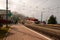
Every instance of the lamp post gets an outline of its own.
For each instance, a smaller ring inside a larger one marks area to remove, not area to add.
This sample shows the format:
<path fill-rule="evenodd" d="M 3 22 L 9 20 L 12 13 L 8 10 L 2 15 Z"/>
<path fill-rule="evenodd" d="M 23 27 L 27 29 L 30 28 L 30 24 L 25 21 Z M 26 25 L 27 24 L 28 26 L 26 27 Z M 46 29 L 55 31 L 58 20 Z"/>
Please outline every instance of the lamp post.
<path fill-rule="evenodd" d="M 8 22 L 8 14 L 7 16 L 8 12 L 8 0 L 6 0 L 6 19 Z M 8 27 L 8 23 L 6 21 L 6 27 Z"/>

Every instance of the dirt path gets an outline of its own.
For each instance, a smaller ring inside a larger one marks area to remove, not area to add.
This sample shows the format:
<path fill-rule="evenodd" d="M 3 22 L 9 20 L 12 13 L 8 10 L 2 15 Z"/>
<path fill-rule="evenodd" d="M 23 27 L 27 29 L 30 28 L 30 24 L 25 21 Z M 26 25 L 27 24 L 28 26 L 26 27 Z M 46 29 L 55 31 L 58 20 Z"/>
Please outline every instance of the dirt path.
<path fill-rule="evenodd" d="M 14 25 L 10 26 L 12 27 L 9 34 L 6 39 L 7 40 L 48 40 L 48 38 L 44 37 L 41 35 L 32 30 L 29 29 L 24 26 L 24 25 L 19 24 L 18 25 Z M 49 38 L 49 40 L 50 40 L 50 39 Z"/>

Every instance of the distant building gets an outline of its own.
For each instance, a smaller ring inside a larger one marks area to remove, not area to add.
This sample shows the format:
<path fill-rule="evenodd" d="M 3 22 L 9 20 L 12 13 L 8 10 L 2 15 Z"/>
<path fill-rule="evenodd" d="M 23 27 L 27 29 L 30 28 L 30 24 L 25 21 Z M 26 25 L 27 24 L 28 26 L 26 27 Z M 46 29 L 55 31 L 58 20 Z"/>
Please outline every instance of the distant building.
<path fill-rule="evenodd" d="M 2 10 L 1 8 L 0 13 L 0 25 L 1 23 L 4 24 L 12 22 L 11 21 L 11 16 L 10 18 L 11 13 L 10 15 L 11 11 L 9 10 L 8 9 L 8 13 L 7 15 L 6 13 L 6 10 Z M 9 17 L 8 18 L 8 20 L 6 20 L 6 15 Z"/>
<path fill-rule="evenodd" d="M 6 19 L 6 10 L 0 9 L 0 19 L 3 18 L 1 19 Z M 8 13 L 11 13 L 10 9 L 9 11 L 8 9 Z M 8 18 L 10 19 L 9 16 Z"/>

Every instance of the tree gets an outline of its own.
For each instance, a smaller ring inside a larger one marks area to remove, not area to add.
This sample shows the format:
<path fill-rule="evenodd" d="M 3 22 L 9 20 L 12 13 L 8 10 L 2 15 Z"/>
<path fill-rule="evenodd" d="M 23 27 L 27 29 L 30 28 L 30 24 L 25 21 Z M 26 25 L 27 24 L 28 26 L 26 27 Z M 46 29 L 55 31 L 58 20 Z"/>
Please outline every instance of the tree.
<path fill-rule="evenodd" d="M 13 15 L 10 11 L 7 15 L 10 17 Z"/>
<path fill-rule="evenodd" d="M 51 15 L 48 21 L 48 24 L 57 24 L 56 17 L 53 16 L 55 15 Z"/>
<path fill-rule="evenodd" d="M 18 24 L 19 19 L 20 18 L 16 15 L 13 15 L 12 20 L 12 22 L 16 24 L 17 22 Z"/>
<path fill-rule="evenodd" d="M 47 22 L 43 21 L 44 24 L 47 24 L 45 23 Z"/>

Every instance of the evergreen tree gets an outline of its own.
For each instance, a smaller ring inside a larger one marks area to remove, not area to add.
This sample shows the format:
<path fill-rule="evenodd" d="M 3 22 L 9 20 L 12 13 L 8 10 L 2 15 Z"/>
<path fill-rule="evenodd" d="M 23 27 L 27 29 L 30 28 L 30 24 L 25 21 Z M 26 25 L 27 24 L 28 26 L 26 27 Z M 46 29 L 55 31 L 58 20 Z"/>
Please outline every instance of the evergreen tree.
<path fill-rule="evenodd" d="M 51 15 L 48 21 L 48 24 L 57 24 L 56 17 L 53 16 L 55 15 Z"/>

